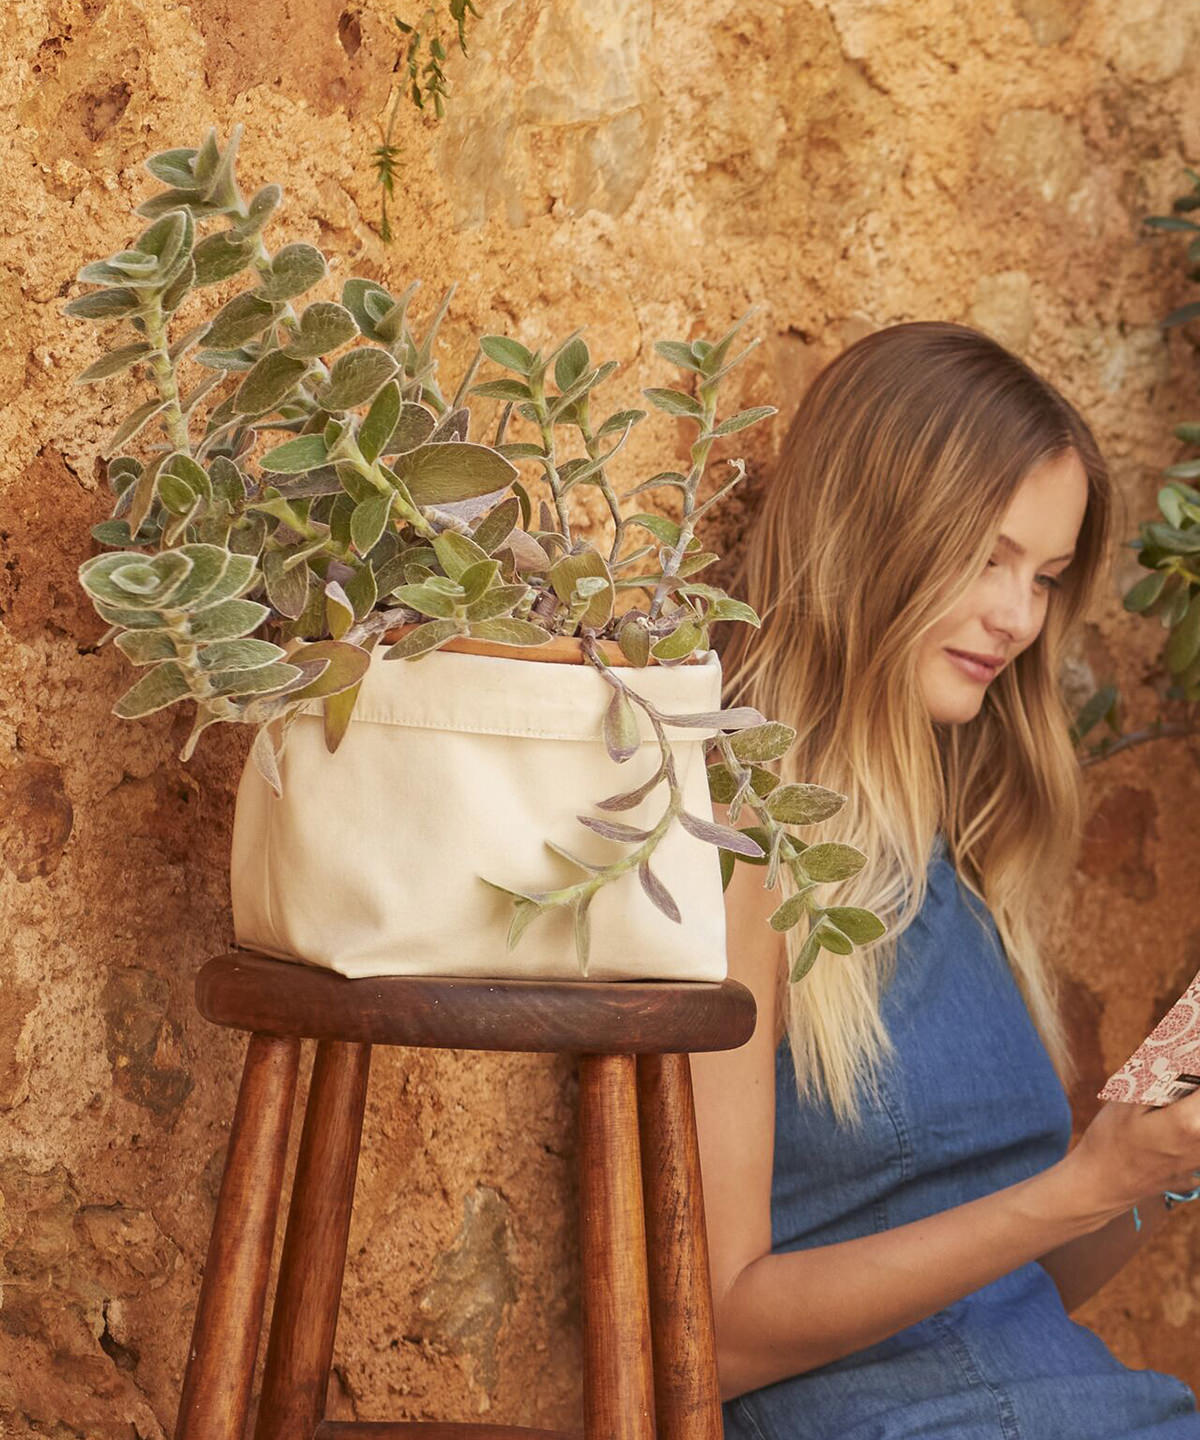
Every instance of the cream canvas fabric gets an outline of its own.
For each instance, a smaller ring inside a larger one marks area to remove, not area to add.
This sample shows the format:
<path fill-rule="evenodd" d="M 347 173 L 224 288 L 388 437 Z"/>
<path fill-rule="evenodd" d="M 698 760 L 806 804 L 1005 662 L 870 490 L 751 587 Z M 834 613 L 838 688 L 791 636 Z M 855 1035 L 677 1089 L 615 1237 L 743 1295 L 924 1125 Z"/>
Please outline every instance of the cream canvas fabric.
<path fill-rule="evenodd" d="M 325 746 L 319 704 L 311 701 L 291 728 L 281 766 L 283 795 L 277 797 L 249 760 L 240 780 L 235 816 L 230 876 L 237 943 L 282 958 L 297 958 L 354 977 L 401 974 L 580 979 L 568 912 L 551 912 L 535 920 L 511 953 L 505 947 L 511 901 L 477 876 L 527 890 L 573 884 L 583 873 L 544 846 L 549 838 L 592 863 L 609 863 L 629 850 L 577 823 L 576 814 L 603 816 L 593 802 L 634 788 L 657 768 L 659 753 L 649 721 L 638 708 L 642 746 L 627 762 L 616 764 L 604 748 L 600 726 L 612 690 L 591 667 L 438 651 L 411 662 L 372 658 L 348 732 L 334 755 Z M 726 972 L 723 901 L 717 850 L 675 824 L 657 847 L 651 867 L 677 901 L 683 923 L 668 920 L 646 897 L 634 870 L 601 889 L 591 905 L 592 940 L 588 979 L 722 980 Z M 719 710 L 722 672 L 715 651 L 700 664 L 620 670 L 622 679 L 667 714 Z M 668 725 L 686 810 L 711 820 L 702 731 Z M 661 816 L 667 788 L 659 785 L 638 807 L 608 816 L 647 829 Z"/>

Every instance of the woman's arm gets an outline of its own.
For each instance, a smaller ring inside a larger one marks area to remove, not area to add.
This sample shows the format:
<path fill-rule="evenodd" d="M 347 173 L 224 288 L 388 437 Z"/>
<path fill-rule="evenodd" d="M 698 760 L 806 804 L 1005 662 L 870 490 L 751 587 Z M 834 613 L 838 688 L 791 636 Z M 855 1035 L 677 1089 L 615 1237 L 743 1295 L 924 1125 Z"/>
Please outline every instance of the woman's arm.
<path fill-rule="evenodd" d="M 1160 1195 L 1139 1201 L 1140 1231 L 1135 1222 L 1132 1210 L 1124 1212 L 1099 1230 L 1070 1241 L 1038 1258 L 1054 1281 L 1065 1309 L 1071 1313 L 1089 1299 L 1133 1257 L 1166 1216 Z"/>
<path fill-rule="evenodd" d="M 967 1204 L 882 1233 L 814 1249 L 771 1255 L 770 1200 L 774 1121 L 774 1056 L 778 1010 L 775 990 L 784 946 L 765 921 L 777 898 L 762 889 L 762 868 L 738 864 L 725 896 L 730 974 L 754 990 L 760 1017 L 753 1039 L 738 1051 L 692 1057 L 709 1241 L 722 1394 L 724 1399 L 824 1364 L 884 1339 L 1012 1270 L 1109 1225 L 1127 1212 L 1135 1197 L 1166 1187 L 1166 1180 L 1200 1161 L 1200 1093 L 1161 1112 L 1138 1106 L 1106 1106 L 1068 1157 L 1036 1176 Z M 816 963 L 855 963 L 824 955 Z"/>

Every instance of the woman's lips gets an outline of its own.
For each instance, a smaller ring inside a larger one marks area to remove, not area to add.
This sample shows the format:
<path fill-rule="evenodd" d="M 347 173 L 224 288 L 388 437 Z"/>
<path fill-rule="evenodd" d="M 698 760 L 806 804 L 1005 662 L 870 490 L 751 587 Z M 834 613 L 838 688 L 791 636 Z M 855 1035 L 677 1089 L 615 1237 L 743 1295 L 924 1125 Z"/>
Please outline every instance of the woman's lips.
<path fill-rule="evenodd" d="M 946 653 L 955 665 L 965 674 L 980 683 L 988 683 L 998 672 L 1000 664 L 985 664 L 979 661 L 972 659 L 964 654 L 947 648 Z"/>

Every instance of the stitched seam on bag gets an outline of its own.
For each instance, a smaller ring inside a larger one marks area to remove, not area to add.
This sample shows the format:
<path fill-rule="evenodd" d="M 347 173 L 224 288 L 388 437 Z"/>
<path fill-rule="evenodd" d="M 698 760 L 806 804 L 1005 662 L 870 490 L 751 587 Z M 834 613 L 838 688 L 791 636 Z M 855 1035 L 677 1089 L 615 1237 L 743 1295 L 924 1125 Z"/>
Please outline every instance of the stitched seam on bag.
<path fill-rule="evenodd" d="M 602 744 L 602 733 L 598 725 L 594 734 L 565 733 L 545 729 L 512 727 L 504 729 L 462 725 L 448 725 L 442 720 L 421 721 L 378 718 L 355 714 L 352 724 L 385 726 L 440 731 L 448 733 L 490 735 L 519 738 L 548 739 L 589 744 Z M 672 727 L 667 726 L 665 732 L 673 745 L 686 744 L 704 745 L 705 741 L 696 731 L 673 739 L 670 732 Z M 639 741 L 639 746 L 657 744 L 656 736 L 652 735 Z M 304 715 L 319 719 L 319 712 L 305 710 Z"/>

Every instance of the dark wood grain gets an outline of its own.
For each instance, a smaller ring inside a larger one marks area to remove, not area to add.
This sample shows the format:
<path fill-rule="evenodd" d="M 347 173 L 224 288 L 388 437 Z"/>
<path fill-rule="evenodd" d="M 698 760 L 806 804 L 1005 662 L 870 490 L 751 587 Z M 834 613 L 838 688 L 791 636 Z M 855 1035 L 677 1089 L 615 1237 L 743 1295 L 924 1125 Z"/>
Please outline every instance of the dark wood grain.
<path fill-rule="evenodd" d="M 744 1044 L 755 1028 L 753 995 L 740 983 L 496 980 L 397 976 L 353 980 L 314 966 L 268 958 L 244 949 L 209 961 L 196 978 L 196 1001 L 202 1015 L 215 1023 L 262 1033 L 394 1045 L 528 1052 L 652 1053 L 730 1049 Z"/>
<path fill-rule="evenodd" d="M 323 1417 L 343 1276 L 371 1054 L 369 1045 L 323 1041 L 318 1044 L 311 1079 L 275 1299 L 255 1435 L 257 1440 L 292 1440 L 310 1436 Z"/>
<path fill-rule="evenodd" d="M 722 1440 L 723 1424 L 720 1401 L 706 1232 L 689 1060 L 686 1054 L 664 1054 L 637 1059 L 639 1120 L 645 1204 L 655 1392 L 658 1440 Z"/>
<path fill-rule="evenodd" d="M 326 1422 L 317 1427 L 313 1440 L 581 1440 L 578 1436 L 565 1432 L 472 1423 L 414 1422 Z"/>
<path fill-rule="evenodd" d="M 176 1440 L 241 1440 L 245 1426 L 257 1353 L 298 1067 L 299 1040 L 253 1034 L 248 1045 L 198 1303 L 177 1422 Z"/>
<path fill-rule="evenodd" d="M 588 1440 L 653 1440 L 654 1426 L 645 1230 L 638 1132 L 635 1059 L 627 1055 L 583 1055 L 580 1061 L 579 1136 L 585 1434 Z"/>

